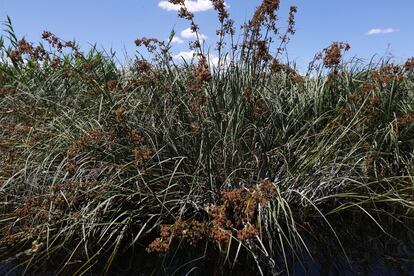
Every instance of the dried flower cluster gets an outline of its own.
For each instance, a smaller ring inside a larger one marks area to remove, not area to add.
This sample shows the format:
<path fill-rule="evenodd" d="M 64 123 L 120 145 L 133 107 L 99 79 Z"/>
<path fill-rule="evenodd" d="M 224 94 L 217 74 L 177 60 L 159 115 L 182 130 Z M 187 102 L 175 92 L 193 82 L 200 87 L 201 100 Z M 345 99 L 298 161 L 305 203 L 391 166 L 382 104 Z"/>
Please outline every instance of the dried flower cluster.
<path fill-rule="evenodd" d="M 206 96 L 202 95 L 198 95 L 191 99 L 190 105 L 190 109 L 193 115 L 197 114 L 201 111 L 202 107 L 206 102 L 207 100 Z"/>
<path fill-rule="evenodd" d="M 268 1 L 264 1 L 257 7 L 251 20 L 243 26 L 245 32 L 244 36 L 244 40 L 242 44 L 242 52 L 241 54 L 242 58 L 249 58 L 250 54 L 255 59 L 253 64 L 258 64 L 261 60 L 268 61 L 272 58 L 269 52 L 269 48 L 272 41 L 272 36 L 268 36 L 267 34 L 271 33 L 278 34 L 278 29 L 276 25 L 277 18 L 276 13 L 280 6 L 280 0 L 270 0 Z M 263 37 L 262 30 L 267 36 Z"/>
<path fill-rule="evenodd" d="M 394 65 L 393 64 L 382 67 L 380 71 L 378 70 L 372 70 L 371 73 L 371 80 L 374 82 L 378 83 L 381 89 L 394 82 L 394 81 L 399 82 L 403 80 L 403 73 L 402 69 L 404 69 L 398 65 Z"/>
<path fill-rule="evenodd" d="M 405 62 L 404 67 L 405 71 L 408 72 L 413 72 L 414 70 L 414 57 L 413 57 L 411 58 L 410 58 Z"/>
<path fill-rule="evenodd" d="M 137 59 L 133 67 L 133 71 L 139 74 L 145 74 L 149 72 L 152 68 L 152 66 L 150 62 L 145 59 Z"/>
<path fill-rule="evenodd" d="M 291 6 L 290 9 L 288 19 L 288 25 L 287 32 L 291 34 L 292 35 L 294 35 L 296 31 L 295 28 L 295 16 L 297 12 L 297 7 L 295 6 Z"/>
<path fill-rule="evenodd" d="M 165 253 L 169 250 L 171 242 L 175 239 L 182 239 L 192 246 L 196 246 L 198 242 L 205 238 L 206 234 L 207 227 L 207 223 L 198 221 L 194 219 L 187 221 L 182 221 L 181 219 L 177 219 L 175 223 L 171 225 L 160 225 L 160 237 L 156 238 L 152 243 L 150 243 L 146 251 L 150 253 L 154 252 L 161 253 Z"/>
<path fill-rule="evenodd" d="M 160 237 L 157 238 L 152 242 L 148 245 L 147 249 L 146 249 L 148 253 L 154 253 L 152 252 L 161 253 L 165 253 L 169 250 L 171 241 L 171 233 L 170 229 L 173 227 L 169 225 L 161 225 L 160 228 Z"/>
<path fill-rule="evenodd" d="M 399 116 L 396 120 L 398 125 L 404 127 L 410 126 L 414 126 L 414 112 L 410 112 L 406 113 L 400 117 Z"/>
<path fill-rule="evenodd" d="M 248 23 L 248 27 L 255 35 L 259 34 L 262 27 L 266 27 L 267 30 L 277 32 L 278 30 L 276 26 L 277 15 L 276 14 L 277 10 L 279 10 L 280 6 L 280 0 L 265 0 L 257 7 L 254 14 L 252 18 Z"/>
<path fill-rule="evenodd" d="M 271 65 L 271 71 L 276 73 L 283 72 L 287 74 L 292 83 L 296 84 L 300 84 L 304 83 L 305 80 L 304 79 L 297 71 L 288 65 L 286 64 L 281 63 L 279 60 L 275 59 L 274 59 Z"/>
<path fill-rule="evenodd" d="M 251 107 L 251 117 L 254 121 L 255 120 L 259 118 L 268 111 L 269 111 L 268 107 L 263 99 L 254 95 L 254 93 L 252 93 L 252 88 L 246 88 L 243 94 L 244 99 L 245 99 L 247 104 Z"/>
<path fill-rule="evenodd" d="M 143 46 L 149 51 L 147 52 L 153 53 L 159 48 L 164 46 L 164 41 L 159 40 L 155 38 L 147 38 L 143 37 L 145 38 L 140 38 L 135 40 L 135 45 L 138 47 Z"/>
<path fill-rule="evenodd" d="M 199 54 L 203 55 L 203 51 L 201 43 L 202 41 L 199 34 L 199 26 L 195 23 L 194 18 L 194 14 L 188 10 L 184 0 L 169 0 L 169 2 L 175 5 L 179 5 L 180 7 L 178 14 L 179 17 L 187 20 L 190 21 L 190 27 L 191 31 L 195 34 L 196 38 L 194 42 L 190 42 L 190 49 L 198 49 L 199 53 Z"/>
<path fill-rule="evenodd" d="M 115 90 L 118 84 L 117 80 L 111 79 L 113 80 L 108 80 L 106 83 L 106 90 L 107 88 L 110 92 L 111 91 Z"/>
<path fill-rule="evenodd" d="M 129 78 L 125 89 L 128 91 L 132 91 L 137 88 L 143 87 L 148 88 L 152 88 L 156 87 L 160 77 L 161 72 L 154 67 L 152 63 L 145 59 L 141 58 L 137 58 L 134 63 L 131 69 L 134 74 L 131 78 Z"/>
<path fill-rule="evenodd" d="M 121 122 L 124 118 L 124 114 L 126 110 L 124 106 L 123 108 L 122 106 L 118 108 L 114 111 L 115 118 L 117 122 Z"/>
<path fill-rule="evenodd" d="M 200 54 L 199 59 L 197 64 L 194 68 L 193 66 L 194 76 L 194 80 L 191 85 L 189 89 L 189 91 L 194 92 L 196 92 L 200 90 L 205 83 L 209 82 L 212 78 L 211 72 L 206 58 L 205 56 Z"/>
<path fill-rule="evenodd" d="M 4 86 L 0 87 L 0 96 L 2 95 L 6 95 L 15 94 L 17 92 L 16 88 L 15 88 L 11 86 Z"/>
<path fill-rule="evenodd" d="M 321 54 L 317 57 L 323 59 L 323 63 L 325 67 L 337 70 L 337 68 L 341 62 L 342 58 L 344 52 L 348 51 L 350 49 L 350 45 L 348 43 L 340 42 L 333 42 L 329 47 L 325 48 Z"/>
<path fill-rule="evenodd" d="M 127 130 L 128 136 L 131 143 L 133 147 L 132 152 L 137 168 L 139 169 L 141 173 L 146 173 L 148 170 L 148 162 L 151 158 L 152 154 L 152 151 L 150 147 L 146 144 L 144 142 L 145 139 L 139 131 L 135 129 L 130 129 L 132 130 Z"/>
<path fill-rule="evenodd" d="M 137 166 L 140 170 L 140 171 L 144 173 L 145 172 L 148 170 L 147 165 L 147 161 L 151 159 L 152 153 L 151 149 L 146 145 L 145 145 L 138 147 L 134 148 L 133 152 L 135 161 Z"/>
<path fill-rule="evenodd" d="M 79 152 L 80 152 L 88 147 L 93 144 L 104 145 L 111 145 L 113 142 L 113 132 L 107 132 L 100 130 L 95 129 L 82 136 L 74 143 L 70 146 L 66 153 L 67 160 L 66 163 L 66 170 L 70 173 L 74 175 L 78 167 L 76 163 L 76 158 Z"/>
<path fill-rule="evenodd" d="M 82 183 L 67 181 L 66 182 L 54 184 L 51 188 L 49 193 L 44 193 L 40 195 L 30 195 L 22 197 L 16 205 L 13 211 L 13 215 L 19 219 L 13 227 L 8 229 L 2 229 L 0 236 L 0 247 L 13 245 L 13 243 L 25 240 L 31 239 L 41 234 L 44 230 L 36 225 L 57 223 L 61 220 L 64 214 L 67 214 L 74 222 L 80 218 L 77 208 L 85 194 L 80 191 L 88 187 L 92 183 Z"/>
<path fill-rule="evenodd" d="M 218 13 L 219 22 L 222 24 L 224 24 L 225 20 L 229 18 L 229 14 L 226 8 L 224 0 L 212 0 L 213 9 L 217 11 Z"/>
<path fill-rule="evenodd" d="M 378 123 L 378 119 L 383 113 L 383 109 L 389 99 L 386 95 L 403 84 L 404 79 L 410 71 L 407 71 L 407 63 L 402 65 L 388 63 L 380 67 L 367 71 L 369 74 L 366 80 L 354 91 L 347 95 L 347 100 L 340 109 L 341 118 L 340 122 L 345 123 L 349 118 L 355 116 L 358 112 L 361 116 L 359 125 L 357 126 L 363 129 L 371 128 Z M 396 131 L 401 131 L 411 123 L 411 113 L 403 113 L 397 112 L 393 115 L 396 116 L 394 122 L 401 128 L 396 128 Z M 404 97 L 401 93 L 396 97 Z M 349 103 L 355 104 L 355 106 L 349 105 Z M 389 116 L 386 120 L 392 120 Z"/>
<path fill-rule="evenodd" d="M 203 105 L 207 102 L 207 98 L 202 90 L 203 86 L 211 80 L 212 78 L 211 72 L 208 63 L 206 59 L 203 55 L 200 55 L 200 59 L 194 69 L 194 81 L 187 87 L 187 91 L 191 93 L 189 105 L 191 111 L 193 115 L 198 114 L 201 110 Z"/>
<path fill-rule="evenodd" d="M 296 32 L 295 26 L 296 22 L 295 18 L 297 11 L 297 7 L 295 6 L 291 6 L 289 10 L 289 15 L 287 20 L 288 26 L 284 34 L 279 36 L 280 41 L 280 45 L 277 49 L 277 54 L 279 54 L 285 50 L 286 46 L 286 45 L 290 40 L 290 36 L 294 35 Z"/>
<path fill-rule="evenodd" d="M 224 205 L 227 210 L 231 210 L 232 215 L 231 220 L 235 225 L 240 226 L 250 222 L 254 222 L 256 218 L 257 214 L 257 208 L 266 204 L 271 197 L 275 195 L 275 189 L 271 183 L 267 180 L 263 180 L 258 186 L 250 189 L 249 190 L 241 188 L 235 189 L 227 192 L 223 192 L 222 195 L 225 203 Z"/>
<path fill-rule="evenodd" d="M 218 29 L 217 29 L 216 33 L 219 38 L 217 42 L 217 45 L 216 49 L 219 53 L 219 57 L 221 56 L 222 48 L 224 47 L 225 43 L 224 39 L 226 34 L 230 35 L 232 39 L 235 33 L 234 25 L 234 21 L 231 19 L 224 0 L 212 0 L 213 9 L 217 11 L 220 24 L 220 28 Z M 236 47 L 233 44 L 232 47 Z"/>
<path fill-rule="evenodd" d="M 221 193 L 222 197 L 223 203 L 210 205 L 204 208 L 211 220 L 210 224 L 193 219 L 184 222 L 180 217 L 173 225 L 162 225 L 160 231 L 160 236 L 153 241 L 147 248 L 147 252 L 156 252 L 163 253 L 167 252 L 173 239 L 182 239 L 192 245 L 196 245 L 202 239 L 208 239 L 220 246 L 227 246 L 233 235 L 241 241 L 247 240 L 253 238 L 259 234 L 257 223 L 258 209 L 263 208 L 276 193 L 275 187 L 267 180 L 262 180 L 259 185 L 250 189 L 239 188 Z"/>
<path fill-rule="evenodd" d="M 42 39 L 46 40 L 52 47 L 56 48 L 58 52 L 62 52 L 64 48 L 66 48 L 70 49 L 74 52 L 76 57 L 83 58 L 84 58 L 83 54 L 80 50 L 79 48 L 74 41 L 65 41 L 61 39 L 52 33 L 48 31 L 44 31 L 42 35 Z"/>
<path fill-rule="evenodd" d="M 185 5 L 185 0 L 168 0 L 171 4 L 178 5 L 180 6 L 179 13 L 178 12 L 179 16 L 180 17 L 188 20 L 192 20 L 194 16 L 194 14 L 190 12 L 189 11 Z"/>
<path fill-rule="evenodd" d="M 49 54 L 45 51 L 43 47 L 41 46 L 34 47 L 31 43 L 29 43 L 24 39 L 22 39 L 17 42 L 17 48 L 9 53 L 9 56 L 13 64 L 16 65 L 17 63 L 22 61 L 22 55 L 26 55 L 30 56 L 31 59 L 38 61 L 46 60 L 49 59 Z"/>

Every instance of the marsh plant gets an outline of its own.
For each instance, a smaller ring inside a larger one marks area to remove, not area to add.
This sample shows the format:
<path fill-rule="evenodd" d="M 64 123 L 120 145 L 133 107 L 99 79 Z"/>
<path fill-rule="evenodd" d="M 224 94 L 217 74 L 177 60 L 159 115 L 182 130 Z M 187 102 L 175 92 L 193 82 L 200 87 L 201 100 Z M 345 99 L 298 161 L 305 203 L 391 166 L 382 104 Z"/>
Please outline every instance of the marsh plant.
<path fill-rule="evenodd" d="M 206 252 L 215 252 L 223 271 L 235 267 L 242 258 L 255 264 L 255 273 L 270 274 L 289 271 L 288 262 L 309 250 L 305 236 L 324 228 L 340 246 L 342 237 L 334 222 L 342 216 L 372 222 L 386 234 L 388 224 L 399 224 L 410 233 L 414 211 L 414 58 L 398 65 L 386 60 L 369 65 L 344 61 L 343 55 L 351 48 L 346 42 L 334 42 L 318 53 L 305 74 L 299 74 L 293 65 L 282 61 L 289 41 L 295 30 L 296 7 L 291 7 L 287 23 L 280 22 L 277 14 L 280 4 L 278 0 L 265 0 L 256 9 L 252 18 L 238 30 L 223 0 L 211 0 L 218 17 L 217 44 L 214 51 L 219 54 L 218 63 L 211 63 L 212 54 L 201 39 L 195 17 L 180 0 L 169 0 L 180 7 L 178 15 L 189 23 L 197 38 L 190 46 L 194 53 L 192 62 L 178 62 L 171 57 L 171 40 L 163 41 L 153 38 L 139 38 L 135 42 L 140 51 L 127 67 L 118 66 L 114 55 L 93 49 L 84 54 L 76 42 L 63 40 L 49 31 L 42 33 L 43 43 L 36 45 L 16 36 L 9 18 L 5 23 L 5 33 L 0 42 L 0 259 L 12 261 L 18 271 L 35 271 L 45 265 L 57 273 L 110 272 L 115 262 L 133 250 L 161 264 L 146 270 L 161 273 L 171 273 L 206 258 Z M 201 253 L 197 260 L 181 260 L 189 251 Z"/>

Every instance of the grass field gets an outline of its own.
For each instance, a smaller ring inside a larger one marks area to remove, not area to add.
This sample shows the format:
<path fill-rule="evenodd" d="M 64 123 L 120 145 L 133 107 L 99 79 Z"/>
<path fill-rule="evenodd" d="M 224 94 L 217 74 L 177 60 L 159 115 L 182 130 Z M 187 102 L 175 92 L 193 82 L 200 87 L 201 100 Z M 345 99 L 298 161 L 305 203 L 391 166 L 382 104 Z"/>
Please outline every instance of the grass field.
<path fill-rule="evenodd" d="M 164 258 L 188 250 L 210 250 L 223 257 L 223 264 L 234 266 L 240 256 L 248 256 L 258 273 L 266 274 L 286 269 L 275 264 L 275 258 L 287 259 L 294 252 L 306 251 L 308 247 L 304 236 L 323 229 L 339 242 L 344 238 L 335 227 L 335 220 L 342 216 L 373 222 L 383 232 L 389 224 L 397 224 L 410 232 L 414 216 L 414 58 L 398 65 L 386 60 L 370 65 L 342 59 L 349 46 L 345 43 L 334 43 L 318 54 L 306 74 L 298 74 L 293 65 L 282 63 L 283 50 L 294 31 L 295 8 L 291 9 L 290 22 L 277 53 L 271 51 L 275 46 L 269 40 L 278 30 L 272 25 L 278 1 L 264 1 L 245 28 L 244 40 L 238 45 L 231 44 L 233 33 L 231 22 L 221 1 L 214 1 L 221 25 L 218 40 L 227 43 L 218 46 L 220 61 L 213 66 L 209 60 L 209 53 L 198 40 L 192 46 L 198 54 L 191 63 L 177 63 L 170 59 L 170 43 L 146 38 L 135 41 L 141 52 L 149 51 L 150 57 L 138 55 L 128 66 L 118 67 L 115 57 L 95 49 L 83 54 L 74 42 L 62 40 L 49 32 L 43 32 L 44 45 L 36 45 L 15 37 L 11 21 L 6 22 L 6 33 L 1 41 L 0 92 L 0 255 L 29 270 L 55 258 L 56 271 L 84 272 L 97 267 L 108 272 L 112 263 L 132 249 L 139 250 L 149 258 Z M 184 8 L 180 13 L 196 31 L 193 15 Z"/>

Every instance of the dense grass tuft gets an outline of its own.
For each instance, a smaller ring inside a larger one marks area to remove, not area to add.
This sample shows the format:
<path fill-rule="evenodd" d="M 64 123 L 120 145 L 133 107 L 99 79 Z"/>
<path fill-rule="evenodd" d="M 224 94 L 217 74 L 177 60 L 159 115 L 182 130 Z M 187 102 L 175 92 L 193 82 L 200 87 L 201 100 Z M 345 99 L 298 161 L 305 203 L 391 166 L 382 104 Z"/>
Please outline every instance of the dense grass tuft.
<path fill-rule="evenodd" d="M 189 248 L 222 252 L 223 263 L 233 266 L 242 255 L 255 261 L 257 271 L 265 274 L 285 268 L 277 263 L 308 249 L 304 235 L 312 235 L 314 221 L 340 242 L 342 237 L 335 227 L 334 217 L 351 215 L 374 222 L 380 230 L 386 231 L 386 224 L 397 223 L 410 229 L 414 212 L 414 76 L 412 60 L 400 66 L 384 61 L 375 65 L 362 66 L 354 63 L 344 63 L 341 58 L 348 45 L 337 42 L 326 49 L 303 77 L 293 68 L 262 51 L 261 22 L 254 21 L 246 30 L 243 53 L 232 47 L 229 55 L 222 54 L 219 66 L 213 67 L 205 50 L 199 44 L 199 55 L 193 63 L 176 65 L 169 58 L 169 44 L 153 40 L 138 40 L 137 45 L 151 46 L 157 62 L 152 62 L 139 57 L 127 68 L 118 68 L 114 57 L 93 49 L 84 55 L 74 42 L 66 42 L 47 32 L 43 35 L 51 50 L 17 39 L 9 22 L 9 47 L 1 40 L 0 87 L 0 257 L 14 260 L 23 267 L 30 268 L 53 259 L 57 271 L 81 272 L 97 266 L 108 271 L 112 263 L 129 250 L 146 249 L 151 256 L 170 256 Z M 257 17 L 267 9 L 256 10 Z M 224 28 L 223 35 L 232 32 Z"/>

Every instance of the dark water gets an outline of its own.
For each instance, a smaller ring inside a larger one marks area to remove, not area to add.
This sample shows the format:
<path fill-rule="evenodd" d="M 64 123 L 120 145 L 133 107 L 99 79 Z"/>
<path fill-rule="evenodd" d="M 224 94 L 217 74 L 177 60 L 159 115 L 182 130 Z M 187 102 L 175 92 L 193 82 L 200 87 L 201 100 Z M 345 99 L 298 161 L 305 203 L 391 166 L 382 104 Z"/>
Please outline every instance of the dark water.
<path fill-rule="evenodd" d="M 310 250 L 313 258 L 306 254 L 301 263 L 297 263 L 292 270 L 294 275 L 390 275 L 414 275 L 414 255 L 413 246 L 408 244 L 404 241 L 386 236 L 375 237 L 371 236 L 362 235 L 353 239 L 352 243 L 343 243 L 343 249 L 336 243 L 315 244 Z"/>
<path fill-rule="evenodd" d="M 413 236 L 410 232 L 412 228 L 405 225 L 389 225 L 386 234 L 373 224 L 363 220 L 356 222 L 352 220 L 335 225 L 336 234 L 340 237 L 341 243 L 339 243 L 331 231 L 327 229 L 326 225 L 315 226 L 310 235 L 303 235 L 310 251 L 312 256 L 305 252 L 296 253 L 286 257 L 288 264 L 282 256 L 274 258 L 275 264 L 272 268 L 266 260 L 260 260 L 263 274 L 268 275 L 276 274 L 281 275 L 414 275 L 414 241 Z M 136 249 L 128 252 L 121 258 L 117 260 L 107 274 L 114 275 L 260 275 L 256 268 L 256 261 L 249 257 L 240 255 L 238 264 L 233 267 L 227 266 L 222 257 L 216 251 L 201 247 L 189 247 L 178 251 L 167 258 L 156 257 L 145 253 L 145 251 Z M 2 261 L 0 265 L 0 275 L 23 275 L 22 269 L 15 269 L 15 263 Z M 45 265 L 40 270 L 34 271 L 32 275 L 54 275 L 53 269 Z M 86 275 L 101 275 L 103 270 L 97 268 L 94 272 L 83 274 Z M 72 275 L 73 271 L 68 270 L 61 275 Z"/>
<path fill-rule="evenodd" d="M 293 275 L 408 275 L 414 275 L 414 236 L 411 232 L 414 228 L 405 224 L 396 225 L 388 222 L 388 227 L 382 230 L 378 226 L 368 219 L 360 218 L 356 219 L 355 218 L 345 220 L 334 226 L 336 233 L 340 239 L 340 244 L 331 231 L 314 229 L 311 235 L 306 237 L 312 257 L 307 254 L 303 254 L 302 263 L 296 263 L 291 271 Z"/>

